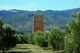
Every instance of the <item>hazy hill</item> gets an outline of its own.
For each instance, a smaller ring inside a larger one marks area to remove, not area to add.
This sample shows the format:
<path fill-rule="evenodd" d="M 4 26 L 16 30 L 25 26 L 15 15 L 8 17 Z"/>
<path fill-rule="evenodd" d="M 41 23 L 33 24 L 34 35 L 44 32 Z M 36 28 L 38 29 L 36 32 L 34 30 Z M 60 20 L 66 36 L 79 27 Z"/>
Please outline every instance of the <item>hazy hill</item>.
<path fill-rule="evenodd" d="M 17 27 L 19 31 L 24 32 L 31 32 L 32 31 L 32 27 L 33 17 L 34 15 L 39 13 L 43 13 L 44 19 L 44 29 L 45 31 L 50 29 L 50 28 L 54 26 L 58 26 L 62 28 L 64 28 L 66 24 L 70 18 L 71 13 L 74 12 L 80 12 L 80 8 L 75 8 L 77 9 L 72 9 L 59 11 L 55 10 L 48 10 L 42 11 L 35 13 L 34 12 L 36 11 L 32 11 L 18 10 L 14 9 L 8 10 L 0 10 L 0 18 L 1 16 L 4 20 L 4 23 L 9 24 L 16 27 L 16 29 Z"/>

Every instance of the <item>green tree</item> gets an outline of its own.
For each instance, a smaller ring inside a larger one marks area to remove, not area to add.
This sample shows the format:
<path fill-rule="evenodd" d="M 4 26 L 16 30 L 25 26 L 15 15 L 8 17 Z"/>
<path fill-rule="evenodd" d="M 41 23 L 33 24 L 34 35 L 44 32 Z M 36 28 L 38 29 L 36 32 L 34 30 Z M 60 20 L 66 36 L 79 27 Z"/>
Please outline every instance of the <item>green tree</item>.
<path fill-rule="evenodd" d="M 3 23 L 2 19 L 0 17 L 0 31 L 2 29 Z"/>
<path fill-rule="evenodd" d="M 67 23 L 67 28 L 66 33 L 67 31 L 65 38 L 65 48 L 66 52 L 64 53 L 80 53 L 80 13 L 76 13 L 72 15 L 73 19 L 72 18 L 68 24 Z"/>
<path fill-rule="evenodd" d="M 48 38 L 44 32 L 35 32 L 33 33 L 29 35 L 28 35 L 27 39 L 28 37 L 27 41 L 30 43 L 38 45 L 44 47 L 48 47 L 48 43 L 47 38 Z"/>
<path fill-rule="evenodd" d="M 56 27 L 57 28 L 53 28 L 51 31 L 51 34 L 49 38 L 49 42 L 53 49 L 54 50 L 60 50 L 64 49 L 64 33 L 60 30 L 62 29 L 60 29 Z"/>
<path fill-rule="evenodd" d="M 7 50 L 15 46 L 17 42 L 17 40 L 15 36 L 14 37 L 15 31 L 16 30 L 14 30 L 10 27 L 3 28 L 3 21 L 2 23 L 2 19 L 0 22 L 0 26 L 1 28 L 2 27 L 1 29 L 0 27 L 0 49 L 1 51 L 2 49 L 3 53 L 6 53 L 6 49 Z"/>
<path fill-rule="evenodd" d="M 28 35 L 27 37 L 26 34 L 16 34 L 16 35 L 18 42 L 16 43 L 21 44 L 27 43 L 28 39 L 27 41 L 28 37 L 27 39 Z"/>
<path fill-rule="evenodd" d="M 38 34 L 36 37 L 36 44 L 43 47 L 48 47 L 48 43 L 46 34 L 43 32 L 37 32 Z"/>
<path fill-rule="evenodd" d="M 28 43 L 33 44 L 35 44 L 35 33 L 31 33 L 33 34 L 28 34 L 27 39 Z"/>

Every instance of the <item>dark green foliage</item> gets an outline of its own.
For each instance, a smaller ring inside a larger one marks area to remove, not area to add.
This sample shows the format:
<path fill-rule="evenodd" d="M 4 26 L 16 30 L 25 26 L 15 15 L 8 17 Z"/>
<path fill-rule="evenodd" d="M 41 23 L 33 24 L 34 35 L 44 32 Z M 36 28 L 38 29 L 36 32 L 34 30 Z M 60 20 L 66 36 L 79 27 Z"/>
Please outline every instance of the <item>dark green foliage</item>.
<path fill-rule="evenodd" d="M 56 28 L 55 28 L 50 31 L 52 32 L 35 32 L 27 36 L 28 40 L 27 38 L 28 43 L 35 44 L 43 47 L 47 47 L 52 46 L 53 49 L 58 50 L 63 50 L 64 48 L 64 33 L 60 30 L 62 29 Z"/>
<path fill-rule="evenodd" d="M 2 29 L 3 23 L 2 19 L 0 17 L 0 29 Z"/>
<path fill-rule="evenodd" d="M 64 33 L 58 28 L 54 28 L 51 30 L 51 34 L 49 38 L 49 42 L 53 49 L 56 50 L 60 50 L 64 49 Z"/>
<path fill-rule="evenodd" d="M 28 43 L 35 44 L 34 40 L 35 42 L 34 37 L 35 36 L 33 32 L 32 34 L 29 34 L 28 36 L 28 40 L 27 38 Z"/>
<path fill-rule="evenodd" d="M 43 47 L 48 47 L 48 42 L 46 38 L 46 35 L 42 32 L 38 32 L 38 35 L 36 37 L 36 44 L 37 44 Z"/>
<path fill-rule="evenodd" d="M 14 30 L 10 27 L 3 28 L 3 26 L 2 19 L 0 22 L 2 23 L 0 24 L 2 28 L 0 30 L 0 50 L 4 51 L 9 49 L 15 46 L 16 46 L 17 40 L 15 36 L 14 37 L 15 31 L 16 30 Z"/>
<path fill-rule="evenodd" d="M 52 46 L 54 48 L 52 49 L 59 50 L 63 50 L 64 48 L 64 33 L 58 28 L 53 28 L 55 29 L 51 30 L 51 32 L 36 32 L 29 35 L 28 36 L 28 37 L 27 41 L 30 43 L 38 45 L 44 47 Z"/>
<path fill-rule="evenodd" d="M 16 34 L 17 39 L 17 41 L 18 39 L 17 44 L 21 44 L 28 43 L 27 39 L 29 38 L 24 34 L 25 35 L 21 34 Z"/>
<path fill-rule="evenodd" d="M 72 17 L 75 19 L 70 20 L 70 21 L 67 26 L 67 30 L 66 31 L 67 33 L 65 37 L 65 47 L 66 53 L 80 53 L 80 13 L 75 13 L 77 14 L 73 14 Z"/>
<path fill-rule="evenodd" d="M 34 32 L 36 33 L 31 33 L 33 34 L 28 35 L 28 39 L 27 39 L 29 43 L 36 44 L 43 47 L 48 47 L 48 42 L 46 38 L 46 34 L 45 36 L 44 32 Z"/>

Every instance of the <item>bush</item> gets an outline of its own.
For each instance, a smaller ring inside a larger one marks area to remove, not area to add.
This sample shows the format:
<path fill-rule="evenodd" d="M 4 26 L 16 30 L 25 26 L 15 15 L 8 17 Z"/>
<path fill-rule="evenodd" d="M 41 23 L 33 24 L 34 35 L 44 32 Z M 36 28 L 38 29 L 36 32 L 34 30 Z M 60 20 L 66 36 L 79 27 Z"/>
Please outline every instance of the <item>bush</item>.
<path fill-rule="evenodd" d="M 54 50 L 60 50 L 64 49 L 64 33 L 58 28 L 53 28 L 51 31 L 51 35 L 49 37 L 49 42 L 53 49 Z"/>
<path fill-rule="evenodd" d="M 27 39 L 28 43 L 33 44 L 35 44 L 35 39 L 34 41 L 35 37 L 34 39 L 35 35 L 34 34 L 36 33 L 31 33 L 33 34 L 29 34 L 27 37 Z"/>
<path fill-rule="evenodd" d="M 24 33 L 24 35 L 22 34 L 16 34 L 17 39 L 18 41 L 17 42 L 18 44 L 29 43 L 26 41 L 27 37 Z"/>
<path fill-rule="evenodd" d="M 6 52 L 6 50 L 7 50 L 15 46 L 16 46 L 17 42 L 17 40 L 15 36 L 16 31 L 9 26 L 6 26 L 4 29 L 3 26 L 2 21 L 0 21 L 1 22 L 0 25 L 0 50 L 3 50 L 1 51 Z"/>
<path fill-rule="evenodd" d="M 29 35 L 28 34 L 28 39 L 27 40 L 29 43 L 38 45 L 43 47 L 47 47 L 48 45 L 47 39 L 46 38 L 46 34 L 45 36 L 44 32 L 35 32 L 33 33 Z"/>
<path fill-rule="evenodd" d="M 38 36 L 36 36 L 36 38 L 37 44 L 43 47 L 47 47 L 48 46 L 48 42 L 46 38 L 46 34 L 45 36 L 44 32 L 38 32 Z"/>

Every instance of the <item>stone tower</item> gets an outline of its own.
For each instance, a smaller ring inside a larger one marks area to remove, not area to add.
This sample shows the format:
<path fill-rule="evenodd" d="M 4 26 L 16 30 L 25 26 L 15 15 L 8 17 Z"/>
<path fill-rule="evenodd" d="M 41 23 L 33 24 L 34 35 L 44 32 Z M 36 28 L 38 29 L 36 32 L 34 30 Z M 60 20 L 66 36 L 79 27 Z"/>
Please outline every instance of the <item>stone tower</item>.
<path fill-rule="evenodd" d="M 42 33 L 43 29 L 43 16 L 41 15 L 35 15 L 33 18 L 33 32 L 36 32 L 41 31 Z"/>

